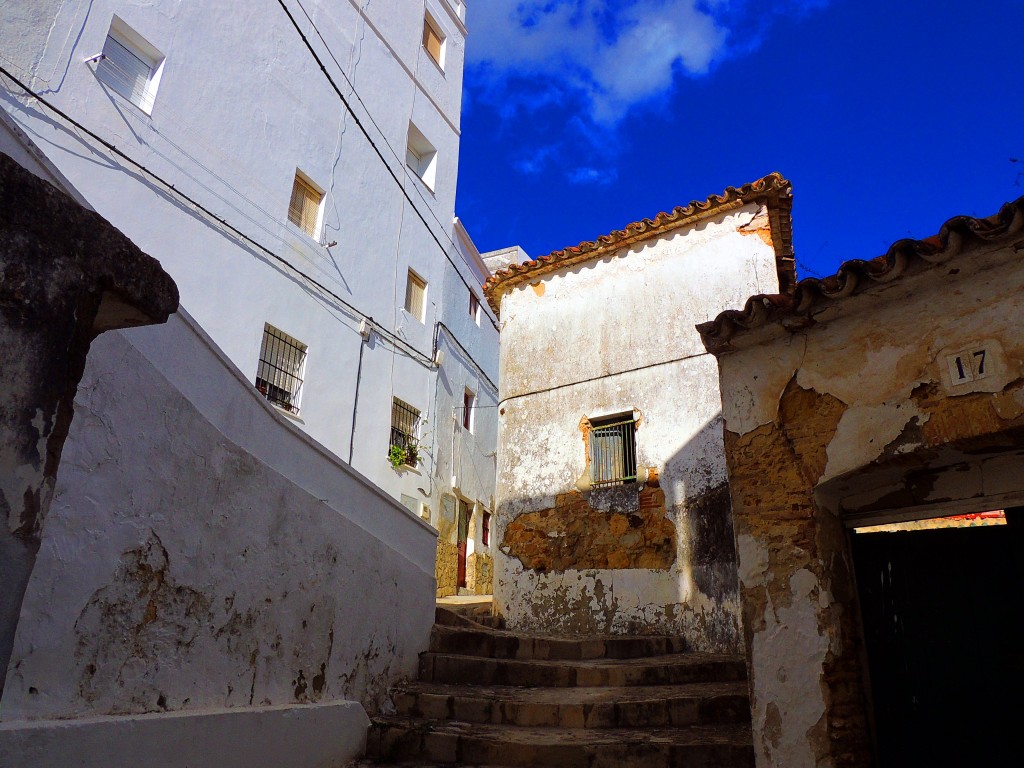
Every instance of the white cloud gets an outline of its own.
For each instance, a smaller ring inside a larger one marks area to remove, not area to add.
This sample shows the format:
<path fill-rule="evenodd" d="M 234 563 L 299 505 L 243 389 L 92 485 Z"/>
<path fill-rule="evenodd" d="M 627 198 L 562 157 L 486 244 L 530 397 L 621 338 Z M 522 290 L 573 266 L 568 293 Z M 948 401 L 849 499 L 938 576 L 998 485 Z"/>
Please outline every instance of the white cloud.
<path fill-rule="evenodd" d="M 589 108 L 589 116 L 597 125 L 614 126 L 631 108 L 669 92 L 677 69 L 694 76 L 706 74 L 713 63 L 724 55 L 730 32 L 716 20 L 713 11 L 728 0 L 517 0 L 477 0 L 469 8 L 470 40 L 467 47 L 471 86 L 492 92 L 504 90 L 510 79 L 529 80 L 535 93 L 512 98 L 517 108 L 529 107 L 532 100 L 551 101 L 553 91 L 572 92 L 582 97 Z"/>

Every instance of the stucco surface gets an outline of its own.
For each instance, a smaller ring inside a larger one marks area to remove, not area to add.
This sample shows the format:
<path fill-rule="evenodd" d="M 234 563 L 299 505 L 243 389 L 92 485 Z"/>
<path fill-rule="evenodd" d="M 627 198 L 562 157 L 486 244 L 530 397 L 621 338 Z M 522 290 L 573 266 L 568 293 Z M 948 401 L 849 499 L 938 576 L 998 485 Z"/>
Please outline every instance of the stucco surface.
<path fill-rule="evenodd" d="M 684 635 L 695 649 L 736 651 L 740 642 L 732 527 L 725 478 L 719 398 L 714 358 L 704 352 L 694 326 L 753 291 L 777 291 L 777 275 L 764 210 L 752 204 L 694 226 L 627 248 L 607 258 L 547 275 L 535 284 L 516 287 L 502 297 L 501 388 L 495 567 L 495 601 L 512 628 L 570 633 L 658 631 Z M 632 486 L 633 501 L 608 502 L 607 493 L 586 491 L 588 474 L 585 419 L 624 413 L 635 416 L 638 484 Z M 669 532 L 671 553 L 655 558 L 646 534 L 630 545 L 629 515 L 636 513 L 647 477 L 658 479 L 664 510 L 647 522 Z M 527 529 L 542 534 L 547 520 L 552 543 L 509 541 Z M 566 516 L 607 518 L 606 525 L 585 525 L 586 532 Z M 565 502 L 569 498 L 585 506 L 577 516 Z"/>
<path fill-rule="evenodd" d="M 1005 242 L 965 248 L 950 263 L 918 265 L 901 280 L 875 284 L 858 295 L 814 308 L 810 317 L 737 335 L 719 357 L 730 483 L 737 534 L 744 630 L 751 667 L 753 722 L 759 765 L 865 765 L 870 759 L 870 742 L 857 597 L 844 522 L 907 519 L 1014 506 L 1024 499 L 1019 436 L 1024 424 L 1024 343 L 1015 324 L 1024 306 L 1020 243 Z M 969 376 L 955 378 L 957 354 Z"/>
<path fill-rule="evenodd" d="M 96 341 L 81 385 L 49 522 L 26 598 L 0 712 L 4 721 L 354 700 L 371 710 L 382 704 L 388 685 L 416 670 L 417 654 L 425 649 L 433 612 L 433 534 L 428 527 L 339 463 L 319 482 L 289 468 L 289 461 L 310 471 L 330 456 L 277 414 L 186 319 L 175 319 L 165 327 L 107 334 Z M 168 376 L 185 378 L 188 398 Z M 225 434 L 248 438 L 250 451 Z M 201 412 L 215 407 L 213 422 Z"/>

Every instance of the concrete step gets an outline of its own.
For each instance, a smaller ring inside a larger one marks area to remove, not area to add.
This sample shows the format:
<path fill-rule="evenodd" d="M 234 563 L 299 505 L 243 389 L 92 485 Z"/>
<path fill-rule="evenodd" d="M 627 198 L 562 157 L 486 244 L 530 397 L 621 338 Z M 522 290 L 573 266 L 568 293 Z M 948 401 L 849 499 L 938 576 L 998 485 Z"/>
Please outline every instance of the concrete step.
<path fill-rule="evenodd" d="M 398 715 L 413 718 L 507 725 L 570 728 L 647 728 L 729 723 L 749 723 L 750 716 L 746 681 L 721 683 L 701 683 L 659 686 L 559 688 L 522 688 L 503 686 L 462 686 L 411 682 L 398 686 L 392 694 Z"/>
<path fill-rule="evenodd" d="M 420 655 L 420 682 L 466 685 L 548 687 L 591 687 L 677 685 L 702 682 L 724 682 L 746 680 L 746 663 L 742 656 L 691 652 L 669 654 L 636 659 L 538 660 L 499 659 L 474 656 L 427 652 Z"/>
<path fill-rule="evenodd" d="M 411 760 L 420 763 L 508 766 L 523 768 L 546 766 L 561 768 L 635 768 L 651 766 L 686 766 L 690 768 L 747 768 L 755 764 L 750 729 L 744 725 L 699 726 L 647 729 L 574 729 L 518 727 L 449 721 L 445 722 L 388 718 L 378 718 L 373 721 L 368 739 L 367 756 L 385 764 Z"/>
<path fill-rule="evenodd" d="M 432 630 L 429 651 L 436 653 L 455 654 L 506 659 L 567 660 L 636 658 L 678 653 L 686 649 L 682 638 L 662 636 L 608 636 L 588 638 L 561 638 L 524 635 L 466 625 L 446 626 L 436 624 Z"/>

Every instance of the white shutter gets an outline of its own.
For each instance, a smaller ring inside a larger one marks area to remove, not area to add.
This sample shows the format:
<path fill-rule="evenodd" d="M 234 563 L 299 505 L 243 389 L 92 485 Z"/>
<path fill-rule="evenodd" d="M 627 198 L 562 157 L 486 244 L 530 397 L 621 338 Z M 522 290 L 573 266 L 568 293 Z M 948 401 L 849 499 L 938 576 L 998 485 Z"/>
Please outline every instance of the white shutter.
<path fill-rule="evenodd" d="M 149 85 L 153 70 L 153 64 L 112 36 L 108 34 L 103 50 L 104 57 L 97 66 L 97 76 L 111 88 L 147 112 L 151 109 L 153 100 Z"/>

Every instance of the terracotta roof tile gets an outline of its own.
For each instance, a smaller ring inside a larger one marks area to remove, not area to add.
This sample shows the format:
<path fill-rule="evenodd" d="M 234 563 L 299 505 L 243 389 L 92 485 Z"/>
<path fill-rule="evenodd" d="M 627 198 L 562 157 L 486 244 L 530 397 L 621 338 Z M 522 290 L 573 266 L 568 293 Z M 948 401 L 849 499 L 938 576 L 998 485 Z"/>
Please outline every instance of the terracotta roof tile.
<path fill-rule="evenodd" d="M 512 265 L 496 273 L 486 281 L 484 288 L 489 304 L 496 314 L 500 311 L 500 298 L 516 285 L 534 281 L 544 275 L 566 267 L 590 261 L 630 245 L 752 202 L 765 202 L 768 206 L 781 290 L 786 293 L 795 283 L 791 222 L 792 184 L 779 173 L 774 173 L 738 188 L 728 186 L 722 195 L 713 195 L 703 201 L 693 201 L 688 205 L 674 208 L 671 212 L 658 214 L 654 219 L 646 218 L 591 241 L 587 241 L 520 264 Z"/>
<path fill-rule="evenodd" d="M 705 346 L 712 354 L 727 351 L 733 338 L 750 330 L 772 324 L 780 324 L 793 330 L 813 323 L 812 313 L 831 303 L 863 292 L 879 284 L 892 282 L 911 272 L 915 273 L 939 266 L 959 256 L 965 248 L 978 244 L 993 243 L 1024 234 L 1024 196 L 1002 206 L 998 213 L 985 218 L 960 216 L 949 219 L 937 234 L 920 240 L 902 239 L 893 243 L 885 254 L 870 260 L 852 260 L 844 262 L 835 274 L 824 278 L 806 278 L 800 281 L 791 295 L 755 295 L 747 300 L 743 309 L 722 311 L 714 320 L 697 326 Z"/>

